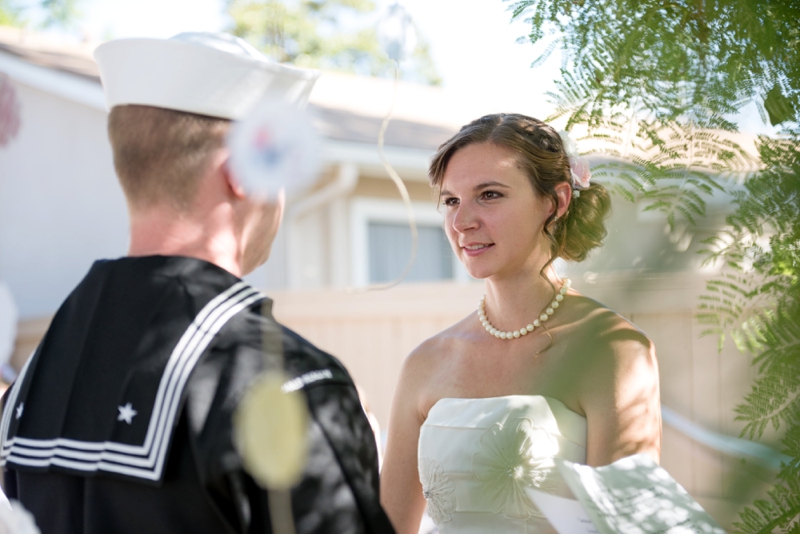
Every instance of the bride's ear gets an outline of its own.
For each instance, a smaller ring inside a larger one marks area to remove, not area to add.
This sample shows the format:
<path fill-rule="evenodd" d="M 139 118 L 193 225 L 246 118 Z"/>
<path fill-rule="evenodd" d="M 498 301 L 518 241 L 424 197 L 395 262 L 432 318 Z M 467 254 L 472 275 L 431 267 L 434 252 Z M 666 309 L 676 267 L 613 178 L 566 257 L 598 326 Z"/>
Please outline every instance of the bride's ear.
<path fill-rule="evenodd" d="M 560 182 L 554 186 L 556 197 L 558 201 L 558 205 L 556 206 L 555 213 L 556 219 L 560 219 L 566 212 L 569 206 L 572 196 L 572 185 L 568 182 Z"/>

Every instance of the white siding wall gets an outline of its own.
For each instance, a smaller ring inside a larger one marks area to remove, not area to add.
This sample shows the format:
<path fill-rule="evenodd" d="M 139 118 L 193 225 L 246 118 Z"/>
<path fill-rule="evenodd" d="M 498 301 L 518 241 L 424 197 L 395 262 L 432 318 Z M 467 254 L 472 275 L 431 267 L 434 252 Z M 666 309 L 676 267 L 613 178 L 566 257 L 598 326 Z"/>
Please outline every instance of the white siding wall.
<path fill-rule="evenodd" d="M 114 172 L 110 147 L 106 138 L 106 111 L 73 102 L 16 82 L 17 94 L 21 104 L 21 127 L 18 137 L 0 151 L 0 275 L 12 292 L 23 318 L 52 314 L 62 300 L 87 271 L 94 259 L 119 256 L 126 252 L 128 227 L 125 202 Z"/>

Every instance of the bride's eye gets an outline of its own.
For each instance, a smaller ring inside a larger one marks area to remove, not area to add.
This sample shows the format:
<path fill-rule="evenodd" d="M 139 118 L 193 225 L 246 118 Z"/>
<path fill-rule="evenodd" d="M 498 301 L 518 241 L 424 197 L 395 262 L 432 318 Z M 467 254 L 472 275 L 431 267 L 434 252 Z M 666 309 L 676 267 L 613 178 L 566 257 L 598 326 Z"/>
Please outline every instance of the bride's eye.
<path fill-rule="evenodd" d="M 500 198 L 504 195 L 496 191 L 490 190 L 486 190 L 481 193 L 481 198 L 487 200 L 491 200 Z"/>
<path fill-rule="evenodd" d="M 458 205 L 459 200 L 455 197 L 447 197 L 442 199 L 442 204 L 448 207 L 452 207 Z"/>

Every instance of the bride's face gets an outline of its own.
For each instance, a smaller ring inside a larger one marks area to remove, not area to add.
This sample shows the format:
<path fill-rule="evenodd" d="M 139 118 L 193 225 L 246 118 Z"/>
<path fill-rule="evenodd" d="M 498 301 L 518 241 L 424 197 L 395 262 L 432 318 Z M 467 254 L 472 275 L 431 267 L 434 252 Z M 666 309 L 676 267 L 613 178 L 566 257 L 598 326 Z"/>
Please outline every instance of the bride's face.
<path fill-rule="evenodd" d="M 445 230 L 454 251 L 472 277 L 481 279 L 491 277 L 511 277 L 531 271 L 537 272 L 549 257 L 549 242 L 543 232 L 546 220 L 555 209 L 551 201 L 536 194 L 528 178 L 518 166 L 514 152 L 489 142 L 469 145 L 457 151 L 450 159 L 442 179 L 441 203 L 445 212 Z"/>

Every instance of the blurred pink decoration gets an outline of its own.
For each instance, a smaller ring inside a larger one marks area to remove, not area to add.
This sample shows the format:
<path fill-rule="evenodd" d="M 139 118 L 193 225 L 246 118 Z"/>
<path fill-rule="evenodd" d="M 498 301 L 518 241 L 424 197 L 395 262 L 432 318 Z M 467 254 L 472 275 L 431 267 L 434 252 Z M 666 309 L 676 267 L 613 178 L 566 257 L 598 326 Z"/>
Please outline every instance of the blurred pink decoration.
<path fill-rule="evenodd" d="M 588 161 L 586 158 L 580 157 L 569 157 L 573 184 L 574 188 L 579 190 L 586 189 L 590 186 L 591 173 Z"/>
<path fill-rule="evenodd" d="M 9 77 L 0 71 L 0 147 L 5 146 L 16 137 L 20 126 L 20 104 L 17 98 L 15 89 Z"/>
<path fill-rule="evenodd" d="M 568 157 L 569 164 L 571 172 L 571 178 L 573 189 L 577 192 L 573 195 L 576 198 L 580 196 L 579 191 L 590 187 L 591 172 L 587 158 L 579 156 L 576 143 L 567 131 L 560 131 L 559 134 L 562 140 L 565 152 Z"/>

